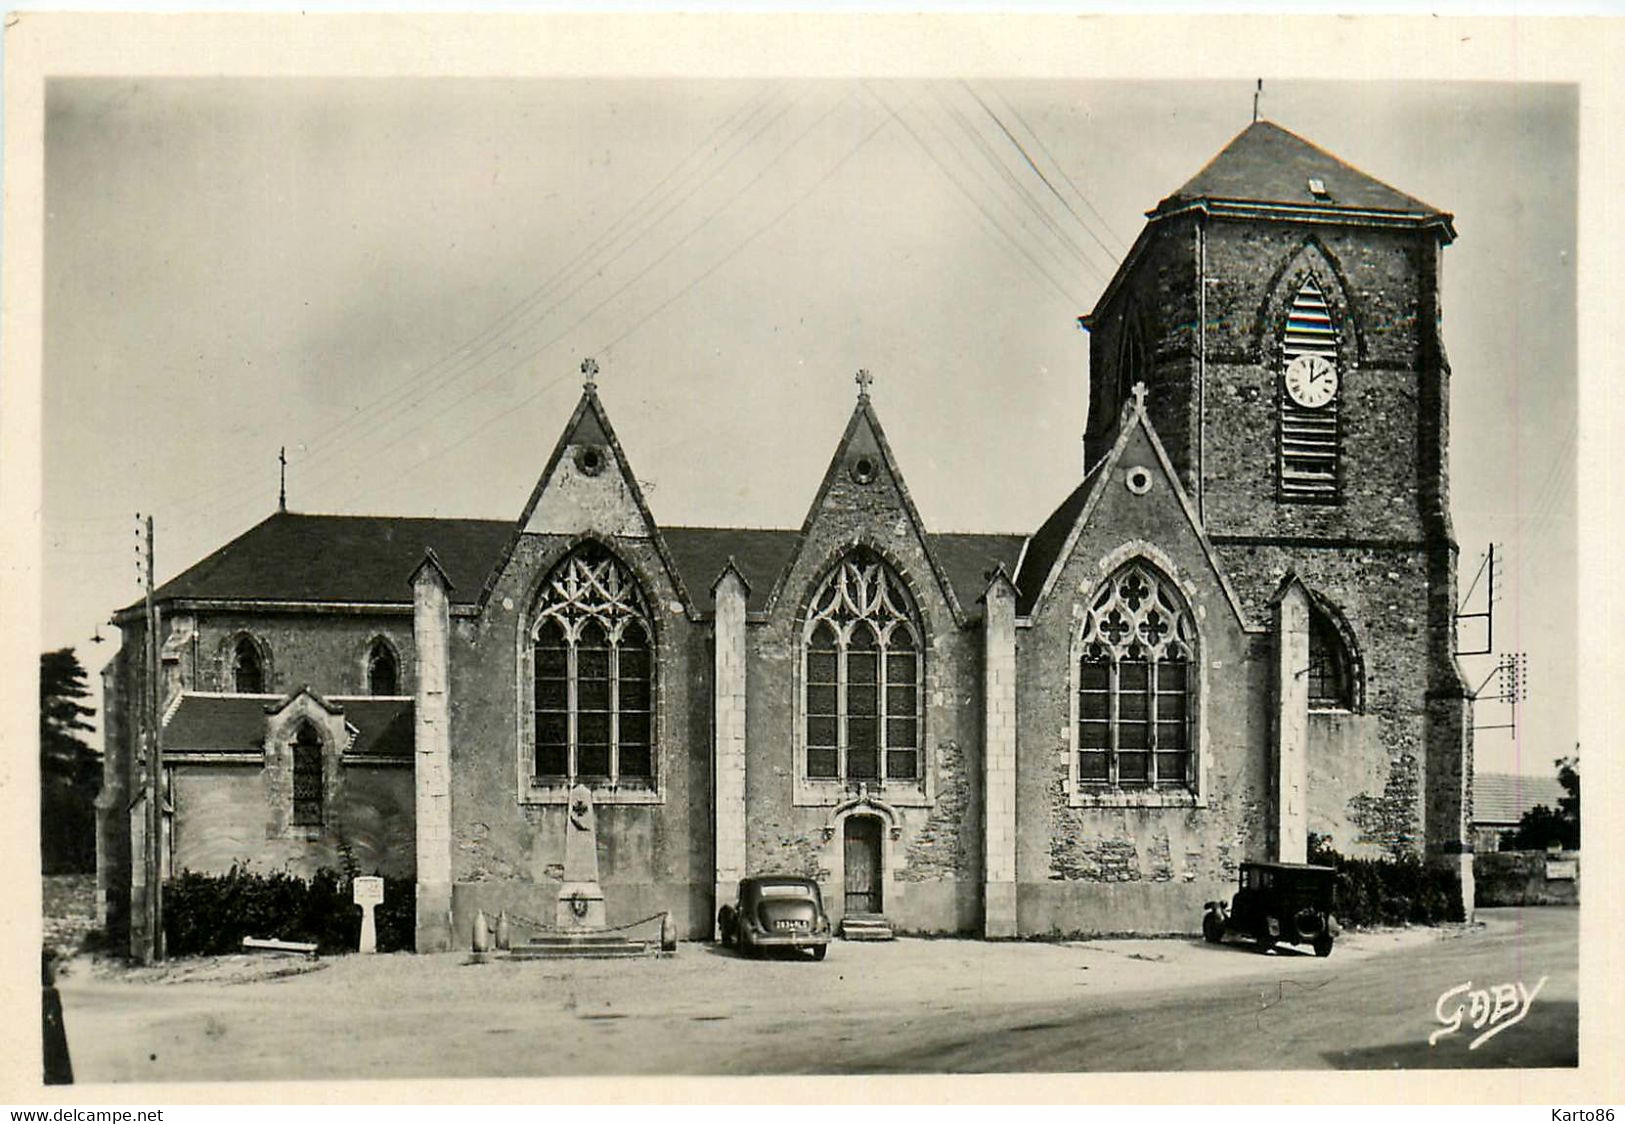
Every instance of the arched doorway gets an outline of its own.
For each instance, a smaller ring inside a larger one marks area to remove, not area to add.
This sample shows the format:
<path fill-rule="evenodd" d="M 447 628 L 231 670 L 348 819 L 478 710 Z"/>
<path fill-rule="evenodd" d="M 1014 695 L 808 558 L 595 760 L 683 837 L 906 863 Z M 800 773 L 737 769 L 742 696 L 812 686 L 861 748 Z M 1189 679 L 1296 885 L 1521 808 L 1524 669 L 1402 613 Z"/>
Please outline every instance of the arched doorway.
<path fill-rule="evenodd" d="M 883 821 L 878 815 L 854 814 L 844 819 L 844 915 L 880 915 L 883 911 Z"/>

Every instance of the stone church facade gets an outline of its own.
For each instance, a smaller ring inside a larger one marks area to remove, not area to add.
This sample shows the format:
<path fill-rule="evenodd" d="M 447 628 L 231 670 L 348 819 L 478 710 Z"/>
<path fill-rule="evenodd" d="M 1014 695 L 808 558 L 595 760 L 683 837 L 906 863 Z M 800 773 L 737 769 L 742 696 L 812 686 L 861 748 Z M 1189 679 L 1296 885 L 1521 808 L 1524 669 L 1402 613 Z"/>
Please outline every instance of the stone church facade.
<path fill-rule="evenodd" d="M 861 374 L 857 403 L 799 530 L 664 527 L 653 517 L 591 377 L 517 521 L 275 514 L 159 589 L 166 870 L 312 869 L 345 861 L 416 881 L 419 951 L 468 946 L 475 911 L 550 920 L 562 875 L 567 792 L 578 782 L 593 789 L 609 924 L 670 910 L 682 936 L 704 939 L 733 882 L 746 874 L 793 871 L 820 879 L 832 915 L 879 914 L 901 932 L 999 935 L 1196 931 L 1203 901 L 1227 894 L 1243 859 L 1305 860 L 1311 832 L 1348 854 L 1412 854 L 1458 873 L 1470 903 L 1471 703 L 1453 656 L 1456 553 L 1447 507 L 1448 369 L 1439 332 L 1438 269 L 1452 220 L 1268 122 L 1256 122 L 1155 210 L 1091 315 L 1087 474 L 1055 485 L 1060 505 L 1034 533 L 933 533 L 915 506 Z M 138 605 L 116 615 L 125 643 L 108 668 L 99 883 L 110 928 L 139 939 L 144 808 L 136 727 L 144 677 L 144 617 Z"/>

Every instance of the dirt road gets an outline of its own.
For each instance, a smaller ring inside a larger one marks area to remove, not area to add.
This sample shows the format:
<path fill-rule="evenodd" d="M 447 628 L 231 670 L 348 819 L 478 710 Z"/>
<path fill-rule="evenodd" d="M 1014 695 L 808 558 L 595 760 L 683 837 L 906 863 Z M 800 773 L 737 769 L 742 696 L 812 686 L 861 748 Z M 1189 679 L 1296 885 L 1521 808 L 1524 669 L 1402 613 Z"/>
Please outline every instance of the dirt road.
<path fill-rule="evenodd" d="M 804 959 L 745 961 L 710 945 L 684 945 L 672 959 L 468 964 L 466 955 L 342 957 L 305 972 L 303 963 L 228 958 L 111 975 L 80 964 L 61 984 L 75 1072 L 80 1082 L 642 1074 L 721 1074 L 1123 1070 L 1573 1063 L 1577 997 L 1577 910 L 1487 912 L 1483 927 L 1360 934 L 1347 937 L 1328 961 L 1284 950 L 1263 957 L 1244 944 L 1216 947 L 1185 940 L 1105 940 L 1065 944 L 901 940 L 887 944 L 836 944 L 823 964 Z M 1471 1053 L 1461 1034 L 1429 1050 L 1436 996 L 1464 980 L 1492 983 L 1549 977 L 1525 1022 Z"/>

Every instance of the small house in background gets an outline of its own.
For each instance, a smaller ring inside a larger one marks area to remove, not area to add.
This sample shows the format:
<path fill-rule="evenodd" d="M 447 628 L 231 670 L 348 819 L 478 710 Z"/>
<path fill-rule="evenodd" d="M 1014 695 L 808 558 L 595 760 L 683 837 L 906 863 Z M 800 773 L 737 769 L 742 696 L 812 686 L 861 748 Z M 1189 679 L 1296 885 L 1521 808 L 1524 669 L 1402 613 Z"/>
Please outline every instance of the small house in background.
<path fill-rule="evenodd" d="M 1493 852 L 1501 849 L 1503 839 L 1510 841 L 1525 813 L 1539 805 L 1543 805 L 1555 811 L 1560 807 L 1559 802 L 1566 794 L 1556 778 L 1496 773 L 1481 773 L 1474 776 L 1472 833 L 1475 851 Z"/>

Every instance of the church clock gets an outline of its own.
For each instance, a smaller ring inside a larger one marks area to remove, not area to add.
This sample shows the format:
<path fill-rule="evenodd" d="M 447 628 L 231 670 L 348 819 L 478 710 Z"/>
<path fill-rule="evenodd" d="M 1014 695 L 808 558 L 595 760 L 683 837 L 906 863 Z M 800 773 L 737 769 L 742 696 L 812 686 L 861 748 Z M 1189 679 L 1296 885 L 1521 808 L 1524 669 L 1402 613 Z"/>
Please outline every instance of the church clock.
<path fill-rule="evenodd" d="M 1312 354 L 1301 354 L 1292 359 L 1285 370 L 1285 385 L 1287 393 L 1294 404 L 1306 409 L 1316 409 L 1328 404 L 1336 394 L 1339 383 L 1337 369 L 1331 360 L 1324 355 Z"/>

